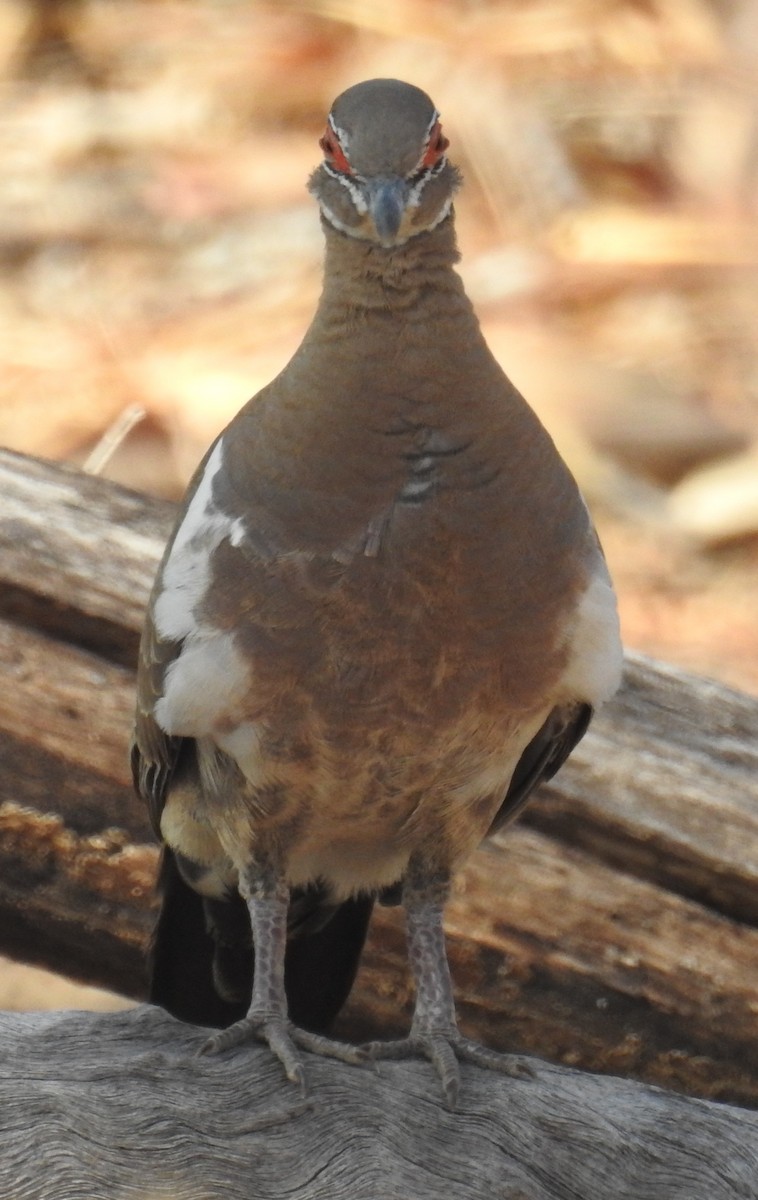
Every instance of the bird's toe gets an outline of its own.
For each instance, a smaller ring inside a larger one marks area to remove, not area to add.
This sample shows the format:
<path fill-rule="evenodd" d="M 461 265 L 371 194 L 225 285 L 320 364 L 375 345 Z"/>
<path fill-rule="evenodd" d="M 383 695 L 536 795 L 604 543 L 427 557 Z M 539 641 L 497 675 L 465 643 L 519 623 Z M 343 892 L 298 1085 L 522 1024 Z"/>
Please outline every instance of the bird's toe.
<path fill-rule="evenodd" d="M 336 1041 L 321 1034 L 311 1032 L 298 1027 L 290 1027 L 291 1034 L 294 1041 L 304 1049 L 312 1053 L 331 1058 L 353 1065 L 362 1065 L 369 1061 L 369 1056 L 365 1047 Z"/>
<path fill-rule="evenodd" d="M 251 1041 L 258 1041 L 267 1044 L 272 1052 L 281 1063 L 288 1079 L 298 1086 L 302 1097 L 306 1095 L 305 1071 L 302 1059 L 296 1047 L 295 1040 L 292 1036 L 292 1028 L 286 1019 L 249 1015 L 241 1020 L 209 1037 L 199 1050 L 201 1055 L 214 1055 Z"/>
<path fill-rule="evenodd" d="M 374 1060 L 400 1060 L 415 1057 L 425 1057 L 432 1063 L 440 1080 L 447 1109 L 456 1108 L 460 1084 L 459 1061 L 467 1061 L 483 1068 L 493 1070 L 513 1078 L 525 1079 L 534 1077 L 534 1071 L 527 1063 L 510 1055 L 491 1050 L 470 1039 L 464 1037 L 456 1030 L 438 1031 L 432 1029 L 413 1032 L 403 1039 L 387 1042 L 371 1042 L 364 1047 L 367 1056 Z"/>
<path fill-rule="evenodd" d="M 531 1079 L 535 1077 L 535 1072 L 532 1066 L 525 1060 L 512 1055 L 492 1050 L 473 1040 L 457 1034 L 452 1044 L 458 1059 L 462 1061 L 467 1061 L 486 1069 L 494 1070 L 509 1077 L 517 1079 Z"/>
<path fill-rule="evenodd" d="M 214 1055 L 250 1041 L 258 1041 L 267 1044 L 274 1055 L 281 1063 L 288 1079 L 298 1087 L 302 1097 L 306 1095 L 305 1067 L 298 1047 L 311 1053 L 336 1059 L 346 1063 L 357 1065 L 367 1062 L 369 1057 L 365 1048 L 335 1041 L 323 1035 L 304 1030 L 279 1017 L 250 1015 L 226 1028 L 215 1033 L 204 1042 L 198 1053 L 205 1055 Z"/>
<path fill-rule="evenodd" d="M 267 1040 L 261 1037 L 262 1025 L 260 1021 L 246 1017 L 223 1029 L 218 1031 L 208 1037 L 198 1051 L 199 1055 L 214 1055 L 222 1052 L 252 1040 Z"/>

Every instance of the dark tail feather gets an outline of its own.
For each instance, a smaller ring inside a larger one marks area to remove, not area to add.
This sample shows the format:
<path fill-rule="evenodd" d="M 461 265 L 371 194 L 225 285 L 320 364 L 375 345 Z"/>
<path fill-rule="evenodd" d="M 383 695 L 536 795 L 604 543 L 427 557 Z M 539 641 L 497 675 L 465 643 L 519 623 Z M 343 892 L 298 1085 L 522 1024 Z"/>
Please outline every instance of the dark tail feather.
<path fill-rule="evenodd" d="M 326 1032 L 347 1000 L 355 978 L 373 906 L 373 897 L 358 897 L 341 902 L 325 925 L 314 932 L 300 934 L 289 941 L 285 963 L 285 982 L 290 1016 L 294 1023 L 313 1032 Z"/>
<path fill-rule="evenodd" d="M 249 919 L 243 901 L 235 895 L 228 905 L 238 919 L 247 920 L 247 980 L 243 982 L 242 999 L 230 1002 L 222 997 L 216 987 L 214 967 L 218 947 L 217 938 L 213 936 L 205 900 L 187 884 L 180 873 L 173 852 L 163 847 L 158 887 L 161 898 L 161 908 L 153 936 L 149 958 L 149 999 L 179 1019 L 188 1023 L 220 1028 L 231 1024 L 245 1015 L 248 1006 L 252 975 L 252 955 L 250 949 Z"/>
<path fill-rule="evenodd" d="M 163 901 L 152 941 L 149 963 L 150 980 L 149 999 L 182 1021 L 221 1029 L 244 1017 L 249 1004 L 254 964 L 247 907 L 236 892 L 224 901 L 206 901 L 184 881 L 172 852 L 164 847 L 158 887 Z M 314 1032 L 326 1032 L 345 1002 L 354 982 L 373 906 L 373 898 L 361 897 L 342 902 L 325 923 L 312 922 L 294 935 L 288 943 L 285 965 L 285 985 L 292 1022 Z"/>

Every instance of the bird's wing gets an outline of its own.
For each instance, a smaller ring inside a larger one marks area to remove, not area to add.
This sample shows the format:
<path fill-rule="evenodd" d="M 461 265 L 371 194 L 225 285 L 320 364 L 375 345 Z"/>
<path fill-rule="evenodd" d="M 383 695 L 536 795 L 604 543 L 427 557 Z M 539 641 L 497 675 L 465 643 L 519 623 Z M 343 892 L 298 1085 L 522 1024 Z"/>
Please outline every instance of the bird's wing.
<path fill-rule="evenodd" d="M 487 833 L 492 834 L 514 819 L 519 814 L 534 791 L 540 784 L 551 779 L 564 763 L 586 732 L 594 710 L 588 703 L 579 702 L 555 707 L 522 753 L 512 776 L 505 798 Z"/>
<path fill-rule="evenodd" d="M 216 622 L 221 606 L 221 625 L 235 626 L 259 592 L 267 563 L 283 554 L 283 532 L 267 523 L 255 503 L 220 472 L 223 450 L 220 441 L 210 450 L 189 489 L 185 509 L 159 569 L 141 641 L 137 687 L 137 706 L 131 756 L 135 788 L 147 805 L 155 833 L 161 839 L 161 813 L 172 789 L 199 786 L 196 741 L 204 724 L 224 709 L 232 683 L 222 649 L 229 637 Z M 150 952 L 150 998 L 182 1020 L 223 1027 L 244 1016 L 249 1003 L 254 966 L 249 915 L 242 899 L 233 888 L 214 900 L 195 891 L 190 880 L 192 856 L 164 845 L 160 881 L 161 907 Z M 294 892 L 289 912 L 285 980 L 290 1015 L 299 1025 L 324 1032 L 343 1004 L 352 986 L 373 904 L 371 896 L 360 896 L 335 904 L 321 888 Z M 224 579 L 247 580 L 244 589 L 210 589 L 214 561 Z M 171 674 L 179 669 L 179 687 L 171 688 Z M 181 673 L 188 657 L 191 668 Z M 215 610 L 208 615 L 209 597 Z"/>
<path fill-rule="evenodd" d="M 234 526 L 233 518 L 219 511 L 214 502 L 213 485 L 221 464 L 221 439 L 211 445 L 198 467 L 186 493 L 183 511 L 177 521 L 158 570 L 143 628 L 138 661 L 136 714 L 131 750 L 131 765 L 135 789 L 147 805 L 153 829 L 160 840 L 161 814 L 181 760 L 189 770 L 196 770 L 194 756 L 182 753 L 193 743 L 188 730 L 166 730 L 156 717 L 156 708 L 164 695 L 168 670 L 176 664 L 198 628 L 194 610 L 203 597 L 211 556 L 221 542 L 231 538 Z"/>
<path fill-rule="evenodd" d="M 155 701 L 162 693 L 166 669 L 181 653 L 181 642 L 161 640 L 157 635 L 152 618 L 147 616 L 141 640 L 137 680 L 137 703 L 130 755 L 132 774 L 135 789 L 147 806 L 152 827 L 156 835 L 160 839 L 160 819 L 170 784 L 176 768 L 185 738 L 167 735 L 160 727 L 153 714 Z"/>

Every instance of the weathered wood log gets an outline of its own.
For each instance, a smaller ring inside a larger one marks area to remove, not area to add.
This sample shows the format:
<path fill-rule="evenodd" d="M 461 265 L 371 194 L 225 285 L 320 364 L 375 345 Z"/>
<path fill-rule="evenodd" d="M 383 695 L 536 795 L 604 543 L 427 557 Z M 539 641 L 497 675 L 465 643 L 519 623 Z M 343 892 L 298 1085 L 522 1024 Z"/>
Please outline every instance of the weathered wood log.
<path fill-rule="evenodd" d="M 83 473 L 0 449 L 0 615 L 96 651 L 100 655 L 133 667 L 145 606 L 160 553 L 170 530 L 174 505 L 150 499 Z"/>
<path fill-rule="evenodd" d="M 587 1075 L 534 1060 L 534 1078 L 516 1081 L 464 1066 L 460 1107 L 452 1114 L 440 1106 L 437 1079 L 422 1062 L 355 1067 L 307 1056 L 309 1098 L 301 1101 L 266 1048 L 250 1046 L 212 1058 L 196 1056 L 203 1034 L 147 1007 L 120 1014 L 5 1014 L 0 1017 L 0 1194 L 13 1200 L 213 1200 L 392 1200 L 496 1200 L 663 1200 L 754 1200 L 758 1195 L 758 1114 L 674 1095 L 628 1081 Z"/>
<path fill-rule="evenodd" d="M 758 706 L 754 699 L 630 655 L 623 690 L 599 716 L 575 756 L 526 813 L 528 821 L 482 849 L 462 879 L 448 915 L 451 959 L 464 1027 L 495 1046 L 530 1050 L 591 1069 L 620 1071 L 701 1095 L 758 1105 Z M 8 454 L 0 456 L 0 738 L 0 949 L 138 997 L 145 993 L 141 964 L 150 921 L 155 850 L 148 842 L 145 817 L 131 792 L 125 764 L 134 685 L 131 670 L 144 605 L 173 509 L 77 473 Z M 396 912 L 379 910 L 355 994 L 339 1028 L 346 1035 L 387 1036 L 405 1027 L 409 996 L 402 929 Z"/>

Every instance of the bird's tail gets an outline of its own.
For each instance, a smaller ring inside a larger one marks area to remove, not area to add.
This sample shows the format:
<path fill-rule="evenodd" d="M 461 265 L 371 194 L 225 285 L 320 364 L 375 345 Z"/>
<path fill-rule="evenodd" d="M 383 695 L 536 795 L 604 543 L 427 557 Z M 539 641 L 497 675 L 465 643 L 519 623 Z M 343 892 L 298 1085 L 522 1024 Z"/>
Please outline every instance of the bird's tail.
<path fill-rule="evenodd" d="M 186 1023 L 223 1028 L 245 1016 L 251 998 L 254 961 L 249 918 L 245 903 L 235 891 L 225 900 L 207 900 L 192 889 L 181 875 L 173 852 L 164 846 L 159 879 L 161 907 L 152 942 L 149 961 L 149 999 Z M 285 961 L 285 984 L 290 1019 L 300 1027 L 325 1033 L 346 1001 L 354 981 L 373 905 L 372 897 L 357 897 L 333 906 L 324 902 L 317 888 L 294 895 L 291 910 L 296 917 L 288 943 Z"/>

